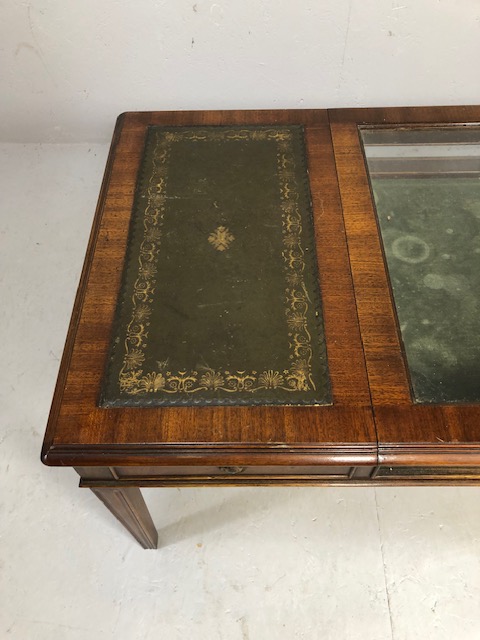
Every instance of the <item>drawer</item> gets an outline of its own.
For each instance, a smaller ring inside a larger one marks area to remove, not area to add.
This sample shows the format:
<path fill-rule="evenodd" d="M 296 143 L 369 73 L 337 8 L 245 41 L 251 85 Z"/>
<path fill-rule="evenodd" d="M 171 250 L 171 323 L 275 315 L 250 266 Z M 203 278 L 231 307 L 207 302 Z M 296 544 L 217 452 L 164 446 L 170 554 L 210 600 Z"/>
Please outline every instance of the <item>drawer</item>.
<path fill-rule="evenodd" d="M 455 483 L 455 481 L 465 481 L 480 482 L 480 466 L 413 466 L 380 466 L 375 472 L 372 477 L 377 481 L 386 480 L 398 480 L 399 484 L 411 481 L 426 482 L 433 481 Z"/>
<path fill-rule="evenodd" d="M 348 483 L 354 481 L 368 481 L 374 469 L 372 466 L 311 465 L 301 466 L 297 465 L 239 466 L 215 466 L 124 466 L 104 468 L 88 467 L 75 469 L 82 476 L 82 486 L 108 486 L 112 485 L 139 486 L 199 486 L 203 485 L 284 484 Z"/>

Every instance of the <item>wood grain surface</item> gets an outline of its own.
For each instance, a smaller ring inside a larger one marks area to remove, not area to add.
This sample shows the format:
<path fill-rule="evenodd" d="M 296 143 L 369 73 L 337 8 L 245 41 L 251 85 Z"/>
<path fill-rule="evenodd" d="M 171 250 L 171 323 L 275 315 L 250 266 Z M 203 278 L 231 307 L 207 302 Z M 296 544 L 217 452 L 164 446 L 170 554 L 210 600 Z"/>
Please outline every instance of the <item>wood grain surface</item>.
<path fill-rule="evenodd" d="M 358 130 L 358 124 L 381 125 L 387 124 L 439 126 L 446 123 L 478 123 L 480 119 L 480 107 L 463 106 L 459 107 L 439 107 L 368 109 L 342 109 L 329 111 L 335 156 L 356 298 L 379 444 L 379 463 L 390 465 L 478 465 L 480 461 L 480 405 L 419 405 L 412 402 L 408 377 L 402 352 L 393 300 L 387 273 Z"/>
<path fill-rule="evenodd" d="M 126 113 L 119 117 L 115 131 L 57 383 L 42 454 L 44 463 L 58 465 L 251 465 L 295 465 L 309 464 L 373 465 L 377 463 L 377 443 L 349 263 L 327 111 L 299 110 L 295 111 L 257 111 Z M 304 124 L 313 205 L 329 367 L 334 405 L 326 407 L 181 407 L 104 409 L 97 406 L 125 252 L 129 222 L 138 168 L 148 125 Z"/>

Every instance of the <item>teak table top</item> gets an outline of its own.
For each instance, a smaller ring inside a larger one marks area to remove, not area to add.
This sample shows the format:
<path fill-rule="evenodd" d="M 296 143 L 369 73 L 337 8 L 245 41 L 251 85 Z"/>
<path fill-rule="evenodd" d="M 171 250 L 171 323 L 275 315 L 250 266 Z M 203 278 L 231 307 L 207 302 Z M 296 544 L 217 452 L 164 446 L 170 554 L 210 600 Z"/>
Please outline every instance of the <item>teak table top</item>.
<path fill-rule="evenodd" d="M 127 465 L 139 466 L 244 465 L 406 465 L 469 466 L 480 465 L 480 406 L 413 405 L 362 152 L 357 129 L 357 124 L 479 122 L 480 107 L 448 108 L 332 110 L 153 112 L 122 114 L 117 121 L 57 383 L 42 454 L 45 464 L 84 467 Z M 104 408 L 98 406 L 124 258 L 138 170 L 148 125 L 248 125 L 300 124 L 304 126 L 332 398 L 332 406 L 268 406 L 134 407 Z"/>

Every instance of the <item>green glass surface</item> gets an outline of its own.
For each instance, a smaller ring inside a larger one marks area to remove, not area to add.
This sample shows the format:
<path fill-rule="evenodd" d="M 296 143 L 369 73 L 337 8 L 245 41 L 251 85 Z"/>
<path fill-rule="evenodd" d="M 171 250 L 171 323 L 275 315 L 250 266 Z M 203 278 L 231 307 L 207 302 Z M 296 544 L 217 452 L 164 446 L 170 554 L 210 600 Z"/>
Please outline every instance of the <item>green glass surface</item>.
<path fill-rule="evenodd" d="M 460 131 L 462 138 L 456 146 L 455 130 L 445 128 L 438 130 L 404 130 L 379 129 L 362 132 L 376 209 L 414 400 L 419 403 L 476 403 L 480 401 L 480 183 L 479 164 L 480 152 L 478 128 Z M 399 148 L 382 146 L 382 131 L 388 146 L 394 138 Z M 401 146 L 403 130 L 406 143 Z M 447 138 L 448 146 L 439 147 Z"/>
<path fill-rule="evenodd" d="M 197 405 L 218 404 L 330 404 L 330 396 L 309 187 L 302 127 L 149 127 L 144 155 L 141 163 L 121 289 L 101 401 L 102 406 Z"/>

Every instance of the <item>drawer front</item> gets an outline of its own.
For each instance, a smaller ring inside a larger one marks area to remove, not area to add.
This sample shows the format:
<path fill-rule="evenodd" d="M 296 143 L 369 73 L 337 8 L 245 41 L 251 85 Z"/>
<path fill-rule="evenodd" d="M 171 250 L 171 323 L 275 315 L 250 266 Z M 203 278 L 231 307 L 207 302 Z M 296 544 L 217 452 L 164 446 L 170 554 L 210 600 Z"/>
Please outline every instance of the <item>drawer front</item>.
<path fill-rule="evenodd" d="M 302 466 L 295 465 L 243 466 L 215 466 L 130 466 L 101 468 L 93 467 L 75 468 L 82 478 L 83 486 L 167 486 L 238 485 L 285 484 L 348 483 L 356 481 L 367 482 L 374 470 L 372 466 L 310 465 Z"/>
<path fill-rule="evenodd" d="M 374 481 L 389 480 L 394 480 L 401 484 L 402 482 L 417 481 L 421 482 L 436 481 L 447 483 L 447 482 L 464 481 L 480 482 L 480 466 L 474 466 L 379 466 L 373 475 Z"/>
<path fill-rule="evenodd" d="M 205 466 L 162 466 L 140 467 L 115 467 L 110 469 L 117 475 L 119 479 L 134 477 L 148 477 L 177 475 L 182 476 L 186 475 L 195 476 L 260 476 L 292 476 L 311 475 L 328 476 L 334 478 L 348 478 L 354 468 L 350 466 L 330 466 L 308 465 L 303 466 L 291 465 L 271 465 L 259 466 L 255 465 L 245 466 Z"/>

